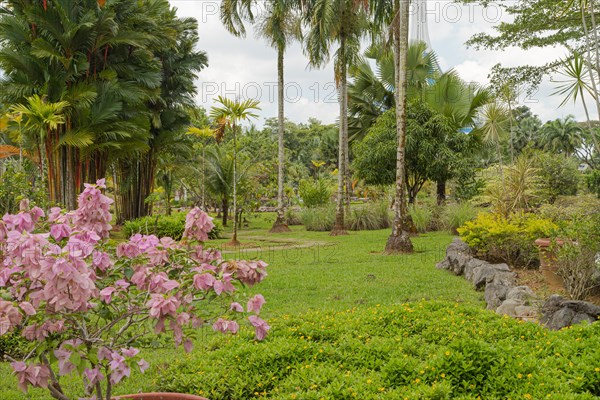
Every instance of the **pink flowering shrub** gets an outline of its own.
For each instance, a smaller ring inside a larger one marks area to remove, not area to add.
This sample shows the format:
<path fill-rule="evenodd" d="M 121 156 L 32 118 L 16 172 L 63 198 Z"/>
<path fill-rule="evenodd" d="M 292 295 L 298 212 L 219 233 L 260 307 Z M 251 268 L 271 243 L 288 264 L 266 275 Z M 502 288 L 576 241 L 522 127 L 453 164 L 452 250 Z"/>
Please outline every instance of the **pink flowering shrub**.
<path fill-rule="evenodd" d="M 142 336 L 166 333 L 187 352 L 192 350 L 194 336 L 199 328 L 208 324 L 216 331 L 234 334 L 240 330 L 240 323 L 247 314 L 246 324 L 254 329 L 256 340 L 263 340 L 270 326 L 258 316 L 265 301 L 261 294 L 247 300 L 246 308 L 235 298 L 240 286 L 251 286 L 265 279 L 267 265 L 260 261 L 224 261 L 218 251 L 204 248 L 202 244 L 213 227 L 212 219 L 197 207 L 188 214 L 182 241 L 138 234 L 114 247 L 108 244 L 112 200 L 103 194 L 104 179 L 93 185 L 87 184 L 79 197 L 77 210 L 66 212 L 58 208 L 51 209 L 48 214 L 24 201 L 18 214 L 3 216 L 0 224 L 0 336 L 18 329 L 23 337 L 32 342 L 31 350 L 24 360 L 11 360 L 21 390 L 27 391 L 28 386 L 47 388 L 54 398 L 64 400 L 72 398 L 63 393 L 59 377 L 76 373 L 83 378 L 87 399 L 110 399 L 112 386 L 130 375 L 134 370 L 145 371 L 149 366 L 134 346 Z"/>

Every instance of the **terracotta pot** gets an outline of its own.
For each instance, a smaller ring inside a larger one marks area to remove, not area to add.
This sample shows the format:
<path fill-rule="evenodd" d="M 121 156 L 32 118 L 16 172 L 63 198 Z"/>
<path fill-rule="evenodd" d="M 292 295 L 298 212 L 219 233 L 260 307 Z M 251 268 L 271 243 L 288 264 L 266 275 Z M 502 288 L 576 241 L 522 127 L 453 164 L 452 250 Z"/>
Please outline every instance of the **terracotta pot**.
<path fill-rule="evenodd" d="M 125 395 L 121 396 L 113 397 L 114 400 L 208 400 L 205 398 L 193 395 L 186 394 L 168 393 L 160 393 L 144 393 Z"/>

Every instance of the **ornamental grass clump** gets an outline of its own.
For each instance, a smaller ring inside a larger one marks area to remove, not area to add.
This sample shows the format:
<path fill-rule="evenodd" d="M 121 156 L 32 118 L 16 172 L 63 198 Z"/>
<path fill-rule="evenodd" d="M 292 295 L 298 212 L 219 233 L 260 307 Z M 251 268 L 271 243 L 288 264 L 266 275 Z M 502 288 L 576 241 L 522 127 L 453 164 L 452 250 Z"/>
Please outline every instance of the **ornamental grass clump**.
<path fill-rule="evenodd" d="M 265 301 L 260 294 L 248 300 L 245 311 L 237 295 L 239 286 L 251 286 L 265 279 L 267 265 L 261 261 L 224 261 L 218 251 L 202 247 L 214 225 L 211 217 L 196 207 L 187 216 L 182 240 L 178 242 L 170 238 L 137 234 L 115 247 L 109 244 L 111 199 L 103 195 L 104 179 L 94 185 L 87 184 L 78 199 L 78 210 L 66 212 L 58 208 L 51 209 L 48 215 L 41 209 L 23 201 L 18 214 L 4 216 L 0 222 L 0 321 L 0 336 L 17 331 L 31 343 L 24 357 L 11 363 L 21 389 L 26 392 L 29 386 L 47 388 L 53 397 L 60 400 L 77 398 L 110 399 L 113 386 L 129 376 L 133 370 L 145 371 L 149 366 L 135 346 L 147 336 L 166 333 L 187 352 L 192 350 L 193 340 L 200 327 L 211 324 L 214 331 L 235 334 L 240 330 L 240 321 L 245 317 L 257 340 L 262 340 L 271 327 L 258 316 Z M 60 383 L 60 377 L 75 373 L 83 379 L 85 393 L 67 394 Z"/>

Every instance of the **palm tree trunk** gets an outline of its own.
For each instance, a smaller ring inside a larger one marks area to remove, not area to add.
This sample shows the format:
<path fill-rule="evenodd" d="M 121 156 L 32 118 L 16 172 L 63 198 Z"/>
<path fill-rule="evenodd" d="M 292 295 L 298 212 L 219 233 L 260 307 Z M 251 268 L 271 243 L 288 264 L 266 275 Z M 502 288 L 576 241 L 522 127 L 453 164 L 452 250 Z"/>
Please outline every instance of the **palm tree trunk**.
<path fill-rule="evenodd" d="M 237 218 L 237 128 L 235 122 L 232 127 L 233 127 L 233 141 L 234 145 L 233 154 L 233 214 L 234 218 L 233 225 L 233 233 L 232 240 L 228 243 L 235 246 L 240 244 L 237 238 L 237 233 L 238 229 Z"/>
<path fill-rule="evenodd" d="M 396 101 L 397 135 L 398 140 L 397 153 L 396 188 L 394 208 L 394 219 L 392 227 L 392 232 L 386 243 L 385 252 L 389 254 L 408 253 L 413 252 L 413 246 L 406 228 L 406 222 L 409 217 L 405 193 L 405 151 L 407 122 L 406 124 L 407 72 L 408 28 L 410 5 L 408 0 L 395 0 L 395 9 L 399 11 L 399 15 L 394 24 L 394 58 L 396 66 Z"/>
<path fill-rule="evenodd" d="M 224 196 L 222 199 L 221 209 L 222 213 L 222 223 L 224 227 L 227 227 L 228 217 L 228 212 L 229 206 L 227 197 Z"/>
<path fill-rule="evenodd" d="M 277 199 L 278 203 L 276 219 L 270 231 L 271 233 L 288 232 L 290 230 L 285 222 L 284 187 L 284 164 L 285 160 L 284 147 L 284 133 L 285 129 L 284 108 L 284 50 L 282 46 L 279 46 L 278 51 L 278 195 Z"/>
<path fill-rule="evenodd" d="M 333 229 L 331 233 L 332 236 L 347 235 L 344 222 L 344 194 L 346 149 L 345 142 L 346 135 L 345 130 L 347 119 L 347 78 L 346 49 L 345 50 L 346 39 L 343 33 L 340 38 L 340 47 L 338 57 L 340 79 L 339 94 L 340 111 L 339 132 L 339 140 L 338 147 L 339 151 L 338 168 L 338 184 L 337 203 L 335 221 Z"/>
<path fill-rule="evenodd" d="M 586 58 L 588 65 L 588 71 L 592 87 L 592 90 L 594 94 L 596 107 L 599 118 L 600 118 L 600 100 L 597 95 L 599 94 L 596 82 L 594 78 L 593 70 L 594 64 L 597 70 L 596 72 L 600 74 L 600 68 L 598 65 L 600 60 L 596 59 L 595 63 L 592 62 L 591 49 L 592 42 L 590 39 L 590 34 L 585 16 L 585 11 L 582 6 L 581 14 L 582 12 L 582 22 L 586 39 Z M 597 59 L 598 57 L 598 51 L 596 49 Z M 596 36 L 597 34 L 595 31 L 594 33 Z M 595 48 L 597 49 L 597 43 Z"/>

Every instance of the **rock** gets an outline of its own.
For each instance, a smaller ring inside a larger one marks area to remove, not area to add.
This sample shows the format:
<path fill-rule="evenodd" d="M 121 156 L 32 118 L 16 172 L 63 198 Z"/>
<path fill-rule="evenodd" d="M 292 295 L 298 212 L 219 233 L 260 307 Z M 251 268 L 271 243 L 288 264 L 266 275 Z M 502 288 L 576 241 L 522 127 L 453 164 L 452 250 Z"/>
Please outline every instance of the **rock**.
<path fill-rule="evenodd" d="M 461 239 L 455 238 L 452 242 L 446 249 L 446 253 L 447 257 L 451 252 L 459 252 L 471 255 L 471 250 L 467 244 L 463 241 Z"/>
<path fill-rule="evenodd" d="M 516 315 L 516 308 L 523 305 L 519 301 L 515 300 L 506 300 L 497 308 L 496 312 L 499 314 L 503 315 L 507 315 L 511 317 L 515 317 Z"/>
<path fill-rule="evenodd" d="M 582 313 L 577 313 L 573 318 L 571 322 L 571 325 L 575 325 L 584 321 L 586 321 L 590 323 L 594 323 L 598 320 L 594 318 L 588 314 Z"/>
<path fill-rule="evenodd" d="M 458 252 L 452 253 L 447 256 L 447 259 L 450 264 L 450 270 L 456 275 L 462 275 L 464 270 L 465 265 L 473 258 L 470 255 Z"/>
<path fill-rule="evenodd" d="M 442 269 L 449 270 L 451 266 L 448 260 L 446 259 L 444 259 L 444 260 L 436 264 L 436 268 L 438 269 Z"/>
<path fill-rule="evenodd" d="M 527 305 L 531 304 L 531 301 L 537 299 L 537 297 L 533 291 L 527 286 L 518 286 L 511 289 L 508 293 L 506 297 L 508 299 L 512 299 L 520 301 Z"/>
<path fill-rule="evenodd" d="M 515 286 L 517 280 L 516 278 L 516 274 L 512 272 L 508 271 L 502 271 L 498 272 L 493 276 L 492 283 L 499 284 L 512 287 Z"/>
<path fill-rule="evenodd" d="M 515 309 L 515 318 L 517 318 L 528 321 L 533 321 L 537 319 L 537 312 L 536 308 L 531 306 L 522 305 L 520 306 L 516 306 Z"/>
<path fill-rule="evenodd" d="M 500 284 L 490 283 L 485 286 L 485 300 L 487 305 L 487 309 L 492 310 L 496 310 L 502 303 L 505 300 L 508 293 L 511 288 Z"/>
<path fill-rule="evenodd" d="M 516 275 L 508 270 L 506 264 L 486 264 L 488 265 L 483 265 L 474 269 L 471 280 L 477 290 L 483 289 L 487 283 L 494 283 L 506 286 L 514 286 L 514 282 L 516 281 Z"/>
<path fill-rule="evenodd" d="M 552 295 L 544 304 L 542 308 L 542 317 L 541 322 L 550 329 L 558 330 L 571 325 L 579 323 L 583 321 L 596 322 L 600 316 L 600 307 L 588 302 L 571 300 L 567 300 L 558 295 Z"/>
<path fill-rule="evenodd" d="M 467 261 L 464 267 L 464 271 L 463 272 L 465 279 L 471 281 L 473 277 L 473 273 L 476 268 L 491 265 L 487 262 L 476 258 L 472 258 L 468 261 Z"/>

